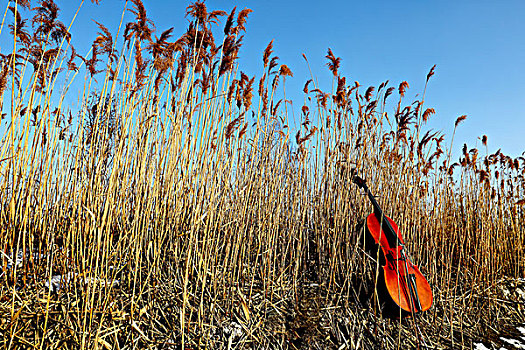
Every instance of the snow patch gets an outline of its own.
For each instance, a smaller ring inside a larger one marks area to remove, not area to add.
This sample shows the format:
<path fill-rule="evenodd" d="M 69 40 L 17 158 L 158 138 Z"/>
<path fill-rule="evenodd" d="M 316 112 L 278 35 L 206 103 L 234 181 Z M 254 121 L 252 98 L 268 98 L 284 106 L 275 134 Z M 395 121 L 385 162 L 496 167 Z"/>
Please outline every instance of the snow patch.
<path fill-rule="evenodd" d="M 51 277 L 51 279 L 45 282 L 45 286 L 51 290 L 51 292 L 57 292 L 61 289 L 65 287 L 76 280 L 78 282 L 82 284 L 90 284 L 97 285 L 97 283 L 100 287 L 111 286 L 118 286 L 120 282 L 117 280 L 110 281 L 103 279 L 92 277 L 83 277 L 79 274 L 71 272 L 64 275 L 56 275 Z"/>
<path fill-rule="evenodd" d="M 483 343 L 475 343 L 473 344 L 474 346 L 474 350 L 490 350 L 490 349 L 486 347 Z"/>
<path fill-rule="evenodd" d="M 503 337 L 500 337 L 500 339 L 509 344 L 513 346 L 518 349 L 525 349 L 525 344 L 524 344 L 520 341 L 516 339 L 512 339 Z"/>

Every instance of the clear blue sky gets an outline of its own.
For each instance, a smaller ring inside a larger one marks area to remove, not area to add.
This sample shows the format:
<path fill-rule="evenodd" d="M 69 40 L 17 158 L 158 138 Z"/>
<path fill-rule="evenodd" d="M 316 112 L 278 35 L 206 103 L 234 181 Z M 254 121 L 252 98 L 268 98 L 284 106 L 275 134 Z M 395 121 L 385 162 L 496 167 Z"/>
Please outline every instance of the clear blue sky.
<path fill-rule="evenodd" d="M 425 0 L 337 1 L 286 1 L 282 0 L 250 1 L 206 1 L 209 10 L 220 9 L 228 12 L 236 5 L 238 10 L 247 7 L 254 11 L 248 18 L 246 36 L 240 54 L 240 68 L 249 75 L 260 77 L 262 68 L 262 52 L 270 40 L 274 39 L 274 53 L 294 72 L 294 77 L 287 79 L 287 97 L 292 97 L 297 111 L 303 102 L 302 87 L 310 77 L 301 53 L 307 54 L 314 74 L 327 91 L 331 86 L 331 75 L 325 67 L 325 57 L 328 46 L 342 59 L 340 72 L 351 81 L 358 80 L 362 86 L 377 85 L 388 79 L 392 87 L 405 80 L 411 85 L 407 95 L 411 99 L 422 91 L 426 75 L 432 65 L 437 64 L 436 73 L 429 83 L 425 106 L 435 108 L 437 113 L 432 118 L 431 127 L 445 132 L 449 140 L 455 119 L 464 113 L 469 117 L 459 127 L 455 140 L 454 154 L 458 154 L 463 142 L 472 147 L 476 145 L 477 137 L 487 134 L 490 152 L 502 147 L 503 152 L 515 157 L 525 151 L 525 33 L 525 0 L 488 1 L 484 0 L 429 1 Z M 98 6 L 86 1 L 72 30 L 74 43 L 81 54 L 85 54 L 97 30 L 94 18 L 115 33 L 125 0 L 102 0 Z M 184 16 L 188 1 L 143 0 L 150 18 L 155 22 L 158 34 L 173 25 L 175 36 L 182 34 L 188 23 Z M 61 19 L 67 26 L 80 0 L 56 1 L 61 8 Z"/>

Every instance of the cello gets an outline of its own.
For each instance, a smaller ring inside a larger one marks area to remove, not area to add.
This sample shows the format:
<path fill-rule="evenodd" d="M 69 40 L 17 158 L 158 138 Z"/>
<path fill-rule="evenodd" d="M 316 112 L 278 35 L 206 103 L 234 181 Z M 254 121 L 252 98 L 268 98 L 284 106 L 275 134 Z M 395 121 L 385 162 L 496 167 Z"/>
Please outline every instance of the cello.
<path fill-rule="evenodd" d="M 431 288 L 428 282 L 416 265 L 411 262 L 408 257 L 404 241 L 395 222 L 384 214 L 371 192 L 368 188 L 365 181 L 358 176 L 354 174 L 353 181 L 357 186 L 365 191 L 374 208 L 374 212 L 369 215 L 366 220 L 366 226 L 367 230 L 374 240 L 381 248 L 384 259 L 384 265 L 382 265 L 384 281 L 389 294 L 392 299 L 401 309 L 410 313 L 415 314 L 428 310 L 431 306 L 433 298 Z"/>

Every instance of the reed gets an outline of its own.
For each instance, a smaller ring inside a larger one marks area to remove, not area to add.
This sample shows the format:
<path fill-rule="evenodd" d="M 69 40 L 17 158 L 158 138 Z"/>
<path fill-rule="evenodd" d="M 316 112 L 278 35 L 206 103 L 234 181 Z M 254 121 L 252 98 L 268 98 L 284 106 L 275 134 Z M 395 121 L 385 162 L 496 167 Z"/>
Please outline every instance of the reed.
<path fill-rule="evenodd" d="M 187 6 L 188 29 L 176 41 L 170 28 L 155 36 L 156 28 L 141 0 L 131 0 L 132 23 L 121 23 L 119 32 L 113 35 L 102 23 L 87 56 L 83 57 L 74 49 L 75 36 L 59 18 L 59 7 L 51 0 L 43 0 L 31 10 L 28 1 L 9 1 L 0 34 L 12 38 L 11 48 L 2 47 L 0 74 L 2 114 L 0 149 L 0 280 L 0 345 L 7 348 L 212 348 L 271 347 L 386 348 L 415 347 L 419 344 L 411 321 L 383 318 L 377 308 L 374 287 L 377 262 L 362 249 L 363 232 L 359 225 L 372 208 L 350 179 L 354 168 L 369 184 L 387 214 L 398 222 L 413 258 L 434 288 L 434 307 L 416 320 L 429 346 L 471 348 L 472 342 L 524 318 L 522 307 L 501 289 L 524 275 L 524 249 L 525 159 L 465 146 L 459 161 L 452 160 L 453 139 L 425 127 L 436 112 L 421 100 L 406 102 L 409 83 L 364 88 L 340 75 L 340 59 L 328 48 L 327 65 L 333 77 L 332 90 L 324 91 L 311 80 L 305 84 L 300 126 L 289 125 L 290 102 L 286 98 L 285 79 L 294 73 L 274 55 L 271 41 L 262 56 L 263 77 L 249 77 L 237 63 L 250 10 L 209 11 L 203 1 Z M 63 104 L 72 84 L 83 83 L 80 110 Z M 426 78 L 427 84 L 435 72 L 433 66 Z M 223 21 L 224 31 L 216 33 Z"/>

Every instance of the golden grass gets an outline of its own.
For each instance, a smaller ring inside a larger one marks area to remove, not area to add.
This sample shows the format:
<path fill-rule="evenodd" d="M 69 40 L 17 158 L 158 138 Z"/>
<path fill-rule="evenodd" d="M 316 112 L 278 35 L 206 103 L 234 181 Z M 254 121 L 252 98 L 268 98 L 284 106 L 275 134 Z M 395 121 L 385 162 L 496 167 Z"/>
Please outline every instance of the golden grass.
<path fill-rule="evenodd" d="M 328 49 L 328 66 L 334 77 L 334 91 L 323 91 L 310 80 L 306 85 L 300 128 L 291 130 L 283 80 L 293 72 L 285 65 L 280 65 L 270 42 L 263 56 L 264 75 L 257 80 L 242 73 L 237 62 L 249 9 L 238 12 L 208 11 L 201 1 L 188 6 L 189 27 L 182 37 L 172 42 L 170 28 L 157 37 L 153 35 L 155 28 L 140 0 L 132 0 L 135 21 L 122 25 L 124 41 L 117 51 L 117 39 L 101 23 L 88 58 L 79 56 L 73 48 L 74 37 L 57 17 L 58 7 L 50 0 L 45 0 L 32 10 L 33 32 L 20 16 L 31 15 L 24 3 L 9 2 L 6 17 L 13 40 L 12 51 L 1 56 L 0 83 L 4 115 L 0 147 L 0 242 L 1 246 L 0 345 L 7 348 L 217 348 L 266 347 L 391 348 L 422 346 L 412 321 L 383 318 L 375 307 L 374 281 L 377 265 L 360 244 L 364 238 L 358 225 L 372 209 L 366 199 L 351 182 L 351 171 L 356 168 L 378 198 L 383 210 L 399 224 L 413 258 L 434 288 L 434 307 L 416 320 L 427 346 L 469 348 L 473 340 L 525 317 L 516 300 L 502 295 L 500 285 L 524 275 L 524 237 L 525 160 L 465 147 L 458 163 L 451 160 L 452 140 L 447 148 L 444 137 L 424 127 L 435 111 L 423 106 L 424 97 L 405 105 L 403 98 L 410 85 L 403 81 L 397 89 L 385 83 L 365 90 L 357 83 L 349 85 L 339 71 L 339 59 Z M 62 104 L 72 81 L 85 72 L 82 108 L 79 113 Z M 227 17 L 222 40 L 215 39 L 210 27 L 222 17 Z M 62 275 L 60 288 L 45 287 L 57 283 L 56 275 Z"/>

